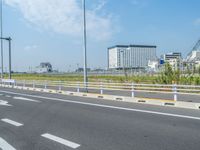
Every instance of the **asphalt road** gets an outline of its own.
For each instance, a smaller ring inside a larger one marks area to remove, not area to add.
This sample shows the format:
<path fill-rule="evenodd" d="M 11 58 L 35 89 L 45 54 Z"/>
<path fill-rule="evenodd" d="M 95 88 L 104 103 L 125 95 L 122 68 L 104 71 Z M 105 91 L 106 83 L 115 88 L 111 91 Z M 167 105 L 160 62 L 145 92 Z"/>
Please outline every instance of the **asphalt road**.
<path fill-rule="evenodd" d="M 200 113 L 198 110 L 182 109 L 167 107 L 129 103 L 116 101 L 111 101 L 81 97 L 67 96 L 56 94 L 51 94 L 4 88 L 0 88 L 0 149 L 5 150 L 71 150 L 75 149 L 82 150 L 180 150 L 200 150 Z"/>

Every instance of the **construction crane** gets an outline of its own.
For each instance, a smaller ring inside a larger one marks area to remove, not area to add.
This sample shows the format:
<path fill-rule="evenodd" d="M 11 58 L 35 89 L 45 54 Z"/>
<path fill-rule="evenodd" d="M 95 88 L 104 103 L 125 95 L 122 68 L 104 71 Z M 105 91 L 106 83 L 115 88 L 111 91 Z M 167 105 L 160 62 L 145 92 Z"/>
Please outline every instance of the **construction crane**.
<path fill-rule="evenodd" d="M 196 53 L 199 53 L 200 51 L 200 39 L 199 39 L 191 51 L 187 56 L 186 60 L 189 61 L 194 60 L 192 61 L 196 60 L 192 57 L 195 57 L 193 56 L 193 52 L 196 51 Z M 200 59 L 200 57 L 195 58 L 198 59 Z M 196 55 L 197 55 L 198 54 L 196 54 Z"/>
<path fill-rule="evenodd" d="M 200 38 L 193 48 L 192 51 L 200 50 Z"/>

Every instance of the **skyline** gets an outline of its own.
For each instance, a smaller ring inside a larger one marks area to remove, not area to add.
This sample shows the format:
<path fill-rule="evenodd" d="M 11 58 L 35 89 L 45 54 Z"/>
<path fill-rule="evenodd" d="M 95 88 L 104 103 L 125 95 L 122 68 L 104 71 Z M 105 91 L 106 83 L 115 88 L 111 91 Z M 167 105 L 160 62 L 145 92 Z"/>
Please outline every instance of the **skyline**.
<path fill-rule="evenodd" d="M 144 44 L 157 46 L 157 57 L 164 53 L 175 51 L 182 52 L 184 57 L 190 52 L 200 36 L 200 15 L 198 15 L 198 5 L 200 4 L 197 0 L 189 1 L 183 0 L 181 4 L 177 1 L 172 1 L 164 2 L 160 0 L 128 0 L 124 3 L 112 0 L 100 0 L 96 2 L 92 2 L 92 0 L 86 0 L 87 4 L 88 38 L 88 67 L 105 68 L 107 65 L 107 49 L 108 47 L 120 44 L 124 45 L 129 44 Z M 78 63 L 81 68 L 83 63 L 81 20 L 81 9 L 80 0 L 62 0 L 58 1 L 54 0 L 4 0 L 4 36 L 11 36 L 13 40 L 13 71 L 20 71 L 28 70 L 29 66 L 33 67 L 38 66 L 40 62 L 51 62 L 54 68 L 62 71 L 66 71 L 70 68 L 76 69 Z M 8 67 L 8 53 L 4 52 L 4 63 Z M 5 43 L 4 45 L 4 51 L 7 50 Z M 31 58 L 35 61 L 30 61 Z M 171 12 L 168 11 L 170 7 Z"/>

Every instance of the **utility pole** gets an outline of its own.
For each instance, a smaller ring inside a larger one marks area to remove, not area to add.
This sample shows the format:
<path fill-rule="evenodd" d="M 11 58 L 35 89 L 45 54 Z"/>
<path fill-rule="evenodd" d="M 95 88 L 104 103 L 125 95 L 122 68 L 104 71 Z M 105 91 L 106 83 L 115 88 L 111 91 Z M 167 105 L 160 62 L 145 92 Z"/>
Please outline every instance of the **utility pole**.
<path fill-rule="evenodd" d="M 83 12 L 83 38 L 84 46 L 83 44 L 84 58 L 84 82 L 85 90 L 87 91 L 88 78 L 87 73 L 87 40 L 86 25 L 86 5 L 85 0 L 82 0 Z"/>
<path fill-rule="evenodd" d="M 1 6 L 0 7 L 1 11 L 0 9 L 1 15 L 1 79 L 3 79 L 3 72 L 4 74 L 3 67 L 4 67 L 3 60 L 3 38 L 2 40 L 3 34 L 3 0 L 1 0 Z"/>

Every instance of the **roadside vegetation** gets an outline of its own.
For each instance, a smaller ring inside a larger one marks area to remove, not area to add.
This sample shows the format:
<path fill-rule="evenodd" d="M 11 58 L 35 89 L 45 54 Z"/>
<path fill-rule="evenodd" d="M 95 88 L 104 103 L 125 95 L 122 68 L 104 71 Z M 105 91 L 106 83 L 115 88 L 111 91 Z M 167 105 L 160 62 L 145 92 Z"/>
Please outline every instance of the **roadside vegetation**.
<path fill-rule="evenodd" d="M 122 75 L 89 75 L 88 79 L 90 83 L 91 82 L 118 82 L 122 83 L 127 82 L 141 83 L 152 84 L 176 84 L 195 85 L 200 85 L 200 68 L 199 68 L 195 70 L 191 71 L 188 69 L 186 73 L 181 73 L 180 70 L 173 70 L 171 66 L 168 64 L 166 64 L 161 73 L 157 74 L 152 74 L 146 75 L 148 74 L 140 75 L 126 75 L 128 74 Z M 25 74 L 14 74 L 12 75 L 13 79 L 22 80 L 42 80 L 61 81 L 83 81 L 83 77 L 82 75 L 70 74 L 27 74 L 23 73 Z M 5 78 L 9 77 L 6 74 Z"/>

